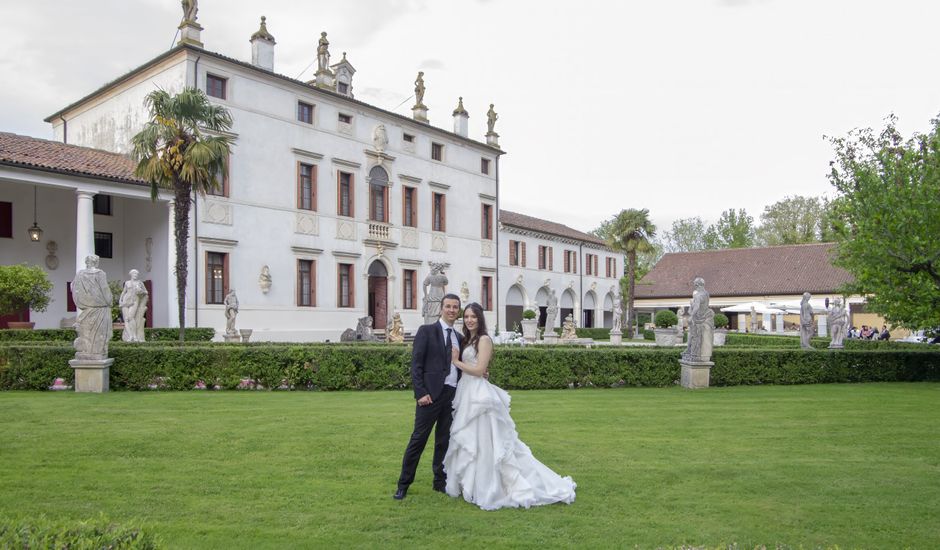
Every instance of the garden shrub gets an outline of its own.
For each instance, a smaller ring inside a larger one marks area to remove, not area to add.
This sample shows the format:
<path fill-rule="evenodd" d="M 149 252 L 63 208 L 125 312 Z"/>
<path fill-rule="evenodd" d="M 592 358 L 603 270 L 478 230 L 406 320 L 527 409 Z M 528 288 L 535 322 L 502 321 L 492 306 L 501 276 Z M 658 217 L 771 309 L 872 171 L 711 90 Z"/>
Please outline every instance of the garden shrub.
<path fill-rule="evenodd" d="M 51 341 L 59 341 L 71 343 L 77 336 L 75 329 L 46 329 L 24 330 L 0 330 L 0 342 Z M 178 341 L 179 328 L 145 328 L 145 337 L 148 342 L 165 341 Z M 215 336 L 214 328 L 190 327 L 185 330 L 185 338 L 187 342 L 210 341 Z M 122 329 L 114 329 L 112 339 L 114 341 L 121 341 Z"/>
<path fill-rule="evenodd" d="M 610 336 L 610 328 L 576 328 L 576 335 L 580 338 L 590 338 L 596 340 L 609 340 Z"/>
<path fill-rule="evenodd" d="M 52 521 L 43 516 L 21 520 L 5 518 L 0 519 L 0 548 L 18 548 L 22 549 L 45 548 L 85 550 L 100 549 L 129 550 L 150 550 L 158 547 L 154 535 L 141 529 L 117 525 L 102 516 L 95 520 L 74 523 L 63 521 Z"/>
<path fill-rule="evenodd" d="M 669 328 L 678 324 L 678 315 L 670 310 L 661 310 L 655 314 L 655 326 L 658 328 Z"/>
<path fill-rule="evenodd" d="M 772 334 L 754 334 L 729 332 L 726 337 L 726 346 L 738 348 L 800 348 L 800 340 L 799 336 Z M 910 350 L 925 349 L 925 345 L 916 343 L 853 339 L 845 339 L 843 342 L 846 349 L 872 350 L 877 349 L 887 349 Z M 828 349 L 831 339 L 822 337 L 813 337 L 810 344 L 817 349 Z"/>

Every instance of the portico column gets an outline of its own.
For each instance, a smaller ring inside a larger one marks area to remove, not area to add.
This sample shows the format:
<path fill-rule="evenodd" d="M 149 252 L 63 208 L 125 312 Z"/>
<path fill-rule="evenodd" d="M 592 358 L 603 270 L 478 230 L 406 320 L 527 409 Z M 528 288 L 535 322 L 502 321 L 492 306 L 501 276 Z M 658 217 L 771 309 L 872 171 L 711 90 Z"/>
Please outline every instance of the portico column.
<path fill-rule="evenodd" d="M 176 277 L 175 273 L 176 263 L 175 215 L 175 201 L 170 200 L 167 204 L 168 217 L 167 228 L 167 306 L 168 310 L 167 327 L 179 327 Z"/>
<path fill-rule="evenodd" d="M 775 327 L 777 333 L 784 333 L 784 315 L 780 313 L 775 315 L 776 319 L 776 323 Z"/>
<path fill-rule="evenodd" d="M 818 336 L 823 337 L 828 336 L 828 314 L 817 314 L 818 332 Z"/>
<path fill-rule="evenodd" d="M 76 190 L 77 201 L 76 222 L 76 241 L 75 252 L 76 256 L 75 269 L 76 272 L 85 268 L 85 258 L 89 255 L 94 254 L 94 225 L 93 198 L 95 193 L 83 190 Z"/>
<path fill-rule="evenodd" d="M 769 333 L 773 332 L 772 331 L 771 320 L 771 313 L 762 313 L 762 322 L 763 330 Z"/>

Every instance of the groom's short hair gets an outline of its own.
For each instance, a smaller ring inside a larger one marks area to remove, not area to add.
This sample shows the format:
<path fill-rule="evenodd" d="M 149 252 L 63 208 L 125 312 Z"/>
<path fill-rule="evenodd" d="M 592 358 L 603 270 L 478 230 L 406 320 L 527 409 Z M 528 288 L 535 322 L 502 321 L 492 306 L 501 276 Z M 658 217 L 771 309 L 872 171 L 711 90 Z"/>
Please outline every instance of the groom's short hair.
<path fill-rule="evenodd" d="M 442 303 L 443 305 L 443 301 L 450 299 L 452 300 L 456 300 L 459 308 L 461 305 L 461 299 L 457 295 L 452 293 L 448 293 L 443 296 L 441 304 Z"/>

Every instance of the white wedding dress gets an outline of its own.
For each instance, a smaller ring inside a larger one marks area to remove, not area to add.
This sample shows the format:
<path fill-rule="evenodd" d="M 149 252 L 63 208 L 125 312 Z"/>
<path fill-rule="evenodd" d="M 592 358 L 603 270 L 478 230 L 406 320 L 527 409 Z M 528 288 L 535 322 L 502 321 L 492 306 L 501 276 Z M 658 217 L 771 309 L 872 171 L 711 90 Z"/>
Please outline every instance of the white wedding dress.
<path fill-rule="evenodd" d="M 574 501 L 576 484 L 570 477 L 561 477 L 533 457 L 529 448 L 520 441 L 510 414 L 510 397 L 508 393 L 482 377 L 464 374 L 459 381 L 453 402 L 454 414 L 448 451 L 444 459 L 444 467 L 446 474 L 446 493 L 454 498 L 463 495 L 465 500 L 487 510 L 509 507 L 528 507 L 559 502 L 570 503 Z M 476 355 L 474 347 L 468 347 L 463 353 L 463 362 L 476 365 Z"/>

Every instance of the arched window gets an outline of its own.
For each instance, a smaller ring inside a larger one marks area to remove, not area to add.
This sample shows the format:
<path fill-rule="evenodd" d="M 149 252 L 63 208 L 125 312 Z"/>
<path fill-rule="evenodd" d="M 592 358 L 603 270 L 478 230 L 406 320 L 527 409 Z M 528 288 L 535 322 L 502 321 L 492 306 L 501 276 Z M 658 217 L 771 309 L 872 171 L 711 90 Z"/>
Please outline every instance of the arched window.
<path fill-rule="evenodd" d="M 380 166 L 374 166 L 369 173 L 370 203 L 370 220 L 388 223 L 388 176 L 386 171 Z"/>

